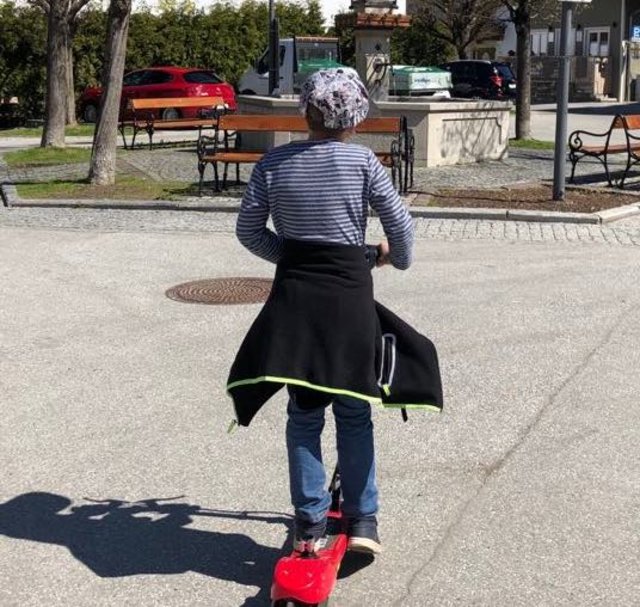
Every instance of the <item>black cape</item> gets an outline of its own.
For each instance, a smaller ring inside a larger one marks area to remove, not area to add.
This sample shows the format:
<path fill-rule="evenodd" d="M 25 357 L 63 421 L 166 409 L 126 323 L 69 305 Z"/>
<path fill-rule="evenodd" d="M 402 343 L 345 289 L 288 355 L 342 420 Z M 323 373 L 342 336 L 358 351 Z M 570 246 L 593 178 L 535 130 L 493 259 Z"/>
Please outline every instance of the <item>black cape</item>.
<path fill-rule="evenodd" d="M 264 403 L 285 385 L 295 393 L 300 406 L 324 406 L 336 395 L 344 394 L 387 407 L 441 409 L 443 402 L 442 387 L 436 350 L 431 341 L 373 299 L 373 285 L 364 247 L 285 240 L 283 259 L 278 263 L 271 293 L 242 343 L 231 369 L 226 389 L 234 401 L 237 424 L 247 426 Z"/>

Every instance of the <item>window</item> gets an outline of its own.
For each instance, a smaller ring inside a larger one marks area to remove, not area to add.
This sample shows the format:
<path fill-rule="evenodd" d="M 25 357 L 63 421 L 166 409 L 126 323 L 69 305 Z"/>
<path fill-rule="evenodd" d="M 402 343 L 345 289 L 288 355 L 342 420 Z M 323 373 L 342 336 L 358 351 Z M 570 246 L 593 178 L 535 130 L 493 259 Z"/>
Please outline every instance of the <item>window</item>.
<path fill-rule="evenodd" d="M 166 72 L 150 70 L 145 73 L 145 76 L 140 84 L 145 85 L 155 85 L 164 83 L 169 82 L 173 79 L 172 75 Z"/>
<path fill-rule="evenodd" d="M 590 29 L 587 33 L 587 52 L 589 56 L 606 57 L 609 55 L 609 28 L 604 29 Z"/>
<path fill-rule="evenodd" d="M 549 35 L 548 29 L 540 29 L 538 30 L 532 30 L 531 35 L 531 48 L 532 54 L 537 56 L 542 55 L 547 55 L 548 51 Z"/>
<path fill-rule="evenodd" d="M 268 73 L 269 69 L 268 59 L 269 55 L 268 49 L 260 58 L 257 63 L 256 68 L 258 73 L 263 74 Z M 279 48 L 280 62 L 280 66 L 283 65 L 286 53 L 286 47 L 282 44 Z"/>
<path fill-rule="evenodd" d="M 581 42 L 575 27 L 569 31 L 568 48 L 568 55 L 573 56 L 580 53 L 580 47 L 576 48 L 576 42 Z M 557 56 L 560 56 L 561 38 L 561 28 L 555 28 L 554 33 L 549 32 L 549 36 L 553 35 L 554 42 L 552 46 L 553 54 Z"/>
<path fill-rule="evenodd" d="M 191 83 L 204 84 L 218 84 L 223 81 L 213 72 L 207 71 L 195 71 L 193 72 L 189 72 L 184 75 L 184 80 Z"/>
<path fill-rule="evenodd" d="M 123 86 L 134 86 L 139 85 L 142 81 L 144 77 L 146 72 L 141 70 L 126 75 L 123 80 Z"/>

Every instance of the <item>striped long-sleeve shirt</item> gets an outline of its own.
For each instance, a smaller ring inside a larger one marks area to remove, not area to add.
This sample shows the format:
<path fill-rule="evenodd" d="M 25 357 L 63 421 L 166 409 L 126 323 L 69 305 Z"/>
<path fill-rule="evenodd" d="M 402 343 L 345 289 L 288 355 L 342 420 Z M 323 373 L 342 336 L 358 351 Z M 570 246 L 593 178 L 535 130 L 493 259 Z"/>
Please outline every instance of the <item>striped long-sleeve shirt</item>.
<path fill-rule="evenodd" d="M 375 210 L 379 217 L 389 244 L 391 264 L 396 268 L 405 269 L 411 264 L 413 243 L 413 221 L 393 186 L 385 170 L 372 151 L 364 146 L 327 139 L 295 142 L 271 150 L 255 166 L 243 198 L 236 226 L 237 237 L 247 249 L 264 259 L 277 263 L 282 255 L 284 239 L 292 239 L 351 245 L 364 245 L 369 205 Z M 276 233 L 266 227 L 270 214 Z"/>

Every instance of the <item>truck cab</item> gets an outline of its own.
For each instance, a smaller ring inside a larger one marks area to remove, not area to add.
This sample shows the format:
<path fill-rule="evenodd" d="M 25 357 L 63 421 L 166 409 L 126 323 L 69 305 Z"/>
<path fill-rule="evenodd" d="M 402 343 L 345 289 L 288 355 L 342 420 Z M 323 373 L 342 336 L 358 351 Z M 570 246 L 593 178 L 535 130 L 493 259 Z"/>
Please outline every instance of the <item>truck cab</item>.
<path fill-rule="evenodd" d="M 340 67 L 338 39 L 325 37 L 296 37 L 280 39 L 279 46 L 280 80 L 279 95 L 292 95 L 298 93 L 302 83 L 308 75 L 321 69 Z M 243 74 L 238 85 L 238 91 L 242 94 L 268 95 L 269 78 L 268 49 L 266 49 L 256 63 Z"/>

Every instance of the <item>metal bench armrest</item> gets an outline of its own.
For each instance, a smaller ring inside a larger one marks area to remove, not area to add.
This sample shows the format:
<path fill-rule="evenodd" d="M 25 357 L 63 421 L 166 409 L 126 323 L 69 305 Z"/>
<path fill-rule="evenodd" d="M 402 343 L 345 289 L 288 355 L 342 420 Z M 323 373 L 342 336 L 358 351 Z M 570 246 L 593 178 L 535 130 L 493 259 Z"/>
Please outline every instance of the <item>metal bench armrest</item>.
<path fill-rule="evenodd" d="M 206 156 L 210 154 L 214 154 L 217 152 L 218 144 L 217 137 L 215 136 L 213 137 L 202 135 L 198 138 L 196 149 L 197 155 L 200 162 Z"/>
<path fill-rule="evenodd" d="M 582 136 L 586 136 L 596 138 L 605 138 L 608 140 L 612 132 L 611 127 L 609 130 L 603 133 L 597 133 L 579 129 L 572 132 L 569 136 L 569 147 L 576 151 L 580 150 L 584 144 Z"/>

